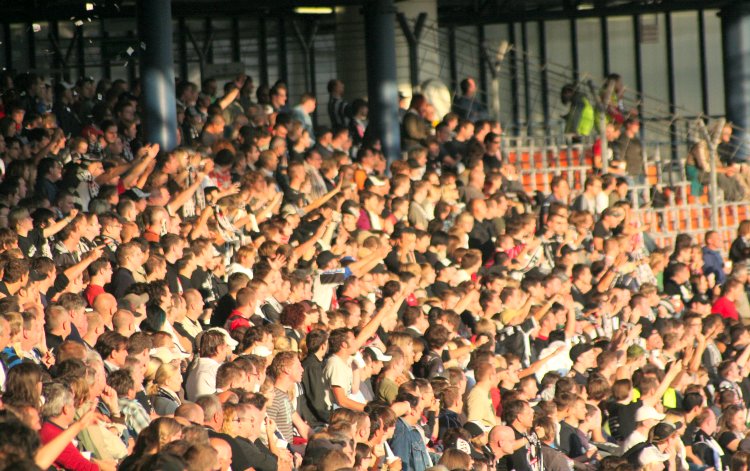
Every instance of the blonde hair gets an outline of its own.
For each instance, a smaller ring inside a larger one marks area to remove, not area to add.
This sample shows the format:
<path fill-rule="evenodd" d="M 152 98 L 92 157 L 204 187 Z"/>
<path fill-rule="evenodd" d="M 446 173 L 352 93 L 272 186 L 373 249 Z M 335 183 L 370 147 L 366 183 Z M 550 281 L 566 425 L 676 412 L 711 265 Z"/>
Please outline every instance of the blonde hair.
<path fill-rule="evenodd" d="M 156 394 L 159 387 L 165 385 L 167 381 L 180 371 L 177 367 L 171 364 L 162 364 L 156 371 L 154 377 L 153 382 L 150 393 L 152 394 Z"/>

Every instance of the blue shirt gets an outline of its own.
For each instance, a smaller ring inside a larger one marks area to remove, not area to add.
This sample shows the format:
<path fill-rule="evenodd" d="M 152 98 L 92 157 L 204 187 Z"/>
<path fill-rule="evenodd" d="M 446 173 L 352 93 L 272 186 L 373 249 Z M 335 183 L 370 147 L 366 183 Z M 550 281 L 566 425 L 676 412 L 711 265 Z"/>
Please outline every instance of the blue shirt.
<path fill-rule="evenodd" d="M 703 256 L 703 271 L 706 276 L 714 272 L 716 284 L 723 284 L 726 279 L 723 267 L 724 265 L 723 258 L 719 252 L 704 246 L 702 250 Z"/>
<path fill-rule="evenodd" d="M 390 446 L 395 455 L 401 459 L 402 463 L 402 469 L 405 471 L 425 471 L 430 465 L 430 459 L 425 445 L 423 441 L 422 436 L 416 428 L 408 424 L 400 417 L 396 423 L 396 428 L 393 437 L 390 442 Z"/>

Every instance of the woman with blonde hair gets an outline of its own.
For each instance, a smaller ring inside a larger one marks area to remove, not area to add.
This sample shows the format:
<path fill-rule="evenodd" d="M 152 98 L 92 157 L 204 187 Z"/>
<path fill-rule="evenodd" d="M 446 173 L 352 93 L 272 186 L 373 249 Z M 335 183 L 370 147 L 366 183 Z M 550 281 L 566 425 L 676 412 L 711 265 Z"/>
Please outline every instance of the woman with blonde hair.
<path fill-rule="evenodd" d="M 470 455 L 463 451 L 451 448 L 446 450 L 441 457 L 438 464 L 444 466 L 450 470 L 454 470 L 459 469 L 464 470 L 468 470 L 472 469 L 473 461 Z"/>
<path fill-rule="evenodd" d="M 155 412 L 161 416 L 173 414 L 176 409 L 182 403 L 179 395 L 182 385 L 182 376 L 179 368 L 171 364 L 162 364 L 156 372 L 153 383 L 150 387 L 148 391 L 151 396 L 151 399 Z"/>

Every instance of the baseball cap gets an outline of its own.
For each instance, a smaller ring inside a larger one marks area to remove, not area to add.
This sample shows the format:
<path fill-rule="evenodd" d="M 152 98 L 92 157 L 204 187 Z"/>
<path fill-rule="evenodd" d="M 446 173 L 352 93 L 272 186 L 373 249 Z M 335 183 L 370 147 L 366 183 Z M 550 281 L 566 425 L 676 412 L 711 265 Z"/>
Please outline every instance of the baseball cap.
<path fill-rule="evenodd" d="M 372 186 L 379 187 L 385 186 L 386 184 L 385 180 L 382 179 L 375 176 L 369 176 L 368 178 L 369 182 Z"/>
<path fill-rule="evenodd" d="M 342 205 L 341 210 L 342 214 L 346 213 L 356 217 L 360 217 L 360 209 L 356 202 L 350 200 L 346 200 Z"/>
<path fill-rule="evenodd" d="M 661 422 L 650 429 L 650 433 L 649 431 L 650 442 L 661 442 L 669 438 L 677 432 L 678 427 L 669 423 L 665 422 Z M 681 426 L 681 422 L 677 424 Z"/>
<path fill-rule="evenodd" d="M 667 461 L 669 459 L 669 455 L 662 453 L 654 446 L 648 446 L 642 450 L 639 456 L 639 462 L 642 466 L 646 466 L 655 463 Z"/>
<path fill-rule="evenodd" d="M 316 260 L 318 267 L 322 269 L 322 268 L 326 266 L 332 261 L 336 259 L 336 256 L 330 251 L 323 251 L 317 256 Z"/>
<path fill-rule="evenodd" d="M 570 359 L 575 363 L 580 356 L 594 348 L 593 344 L 587 343 L 579 343 L 571 348 L 569 355 Z"/>
<path fill-rule="evenodd" d="M 665 415 L 658 412 L 653 407 L 649 406 L 642 406 L 636 411 L 635 418 L 636 422 L 641 422 L 647 420 L 656 420 L 661 421 L 665 419 Z"/>
<path fill-rule="evenodd" d="M 118 303 L 118 307 L 132 311 L 135 316 L 139 315 L 136 311 L 142 306 L 146 304 L 149 300 L 149 295 L 145 293 L 141 294 L 130 293 L 121 298 Z"/>
<path fill-rule="evenodd" d="M 219 332 L 223 334 L 226 342 L 233 351 L 236 347 L 237 347 L 238 343 L 236 340 L 231 337 L 227 330 L 224 329 L 219 327 L 214 327 L 207 329 L 206 332 L 214 331 Z"/>
<path fill-rule="evenodd" d="M 163 364 L 171 363 L 172 361 L 181 359 L 181 356 L 166 347 L 158 347 L 150 349 L 149 355 L 162 361 Z"/>
<path fill-rule="evenodd" d="M 256 345 L 252 350 L 252 354 L 263 358 L 270 356 L 273 352 L 264 345 Z"/>
<path fill-rule="evenodd" d="M 366 350 L 370 352 L 376 361 L 385 362 L 389 362 L 392 358 L 392 356 L 388 355 L 386 355 L 383 351 L 376 347 L 372 346 L 366 348 Z"/>
<path fill-rule="evenodd" d="M 145 192 L 139 188 L 133 187 L 123 193 L 123 196 L 135 201 L 139 201 L 147 198 L 151 195 L 149 192 Z"/>
<path fill-rule="evenodd" d="M 486 425 L 480 421 L 471 421 L 464 424 L 463 428 L 470 434 L 472 438 L 474 438 L 490 432 L 491 428 Z"/>

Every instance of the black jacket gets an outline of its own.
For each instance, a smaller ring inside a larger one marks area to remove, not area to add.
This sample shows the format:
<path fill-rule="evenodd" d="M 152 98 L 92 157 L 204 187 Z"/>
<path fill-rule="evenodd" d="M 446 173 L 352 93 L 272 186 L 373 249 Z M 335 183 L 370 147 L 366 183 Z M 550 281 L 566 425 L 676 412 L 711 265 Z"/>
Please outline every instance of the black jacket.
<path fill-rule="evenodd" d="M 314 354 L 309 354 L 302 362 L 304 372 L 302 383 L 304 394 L 299 403 L 299 410 L 300 414 L 305 421 L 312 426 L 323 424 L 328 422 L 330 411 L 325 399 L 326 387 L 323 373 L 324 365 L 322 361 Z"/>

